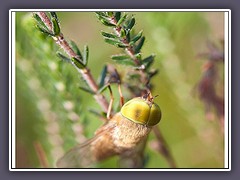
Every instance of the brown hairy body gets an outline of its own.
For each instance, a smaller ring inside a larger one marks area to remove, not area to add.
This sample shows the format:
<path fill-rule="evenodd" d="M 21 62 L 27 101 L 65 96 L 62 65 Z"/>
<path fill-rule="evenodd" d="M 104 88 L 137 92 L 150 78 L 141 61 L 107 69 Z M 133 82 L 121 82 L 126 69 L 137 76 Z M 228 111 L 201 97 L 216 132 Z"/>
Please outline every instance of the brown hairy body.
<path fill-rule="evenodd" d="M 88 167 L 95 163 L 106 159 L 115 155 L 121 155 L 127 154 L 129 155 L 133 153 L 141 142 L 147 138 L 147 136 L 152 128 L 145 125 L 138 124 L 122 116 L 121 113 L 117 113 L 106 123 L 97 130 L 94 137 L 83 144 L 76 147 L 72 149 L 64 156 L 57 162 L 57 166 L 63 168 L 70 167 L 68 168 L 77 167 Z"/>

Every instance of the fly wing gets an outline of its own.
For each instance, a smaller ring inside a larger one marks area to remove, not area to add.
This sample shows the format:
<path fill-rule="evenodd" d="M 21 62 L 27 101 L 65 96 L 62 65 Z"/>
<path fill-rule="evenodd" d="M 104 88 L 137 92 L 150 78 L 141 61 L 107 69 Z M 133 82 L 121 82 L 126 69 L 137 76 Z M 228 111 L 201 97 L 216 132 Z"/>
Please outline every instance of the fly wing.
<path fill-rule="evenodd" d="M 91 154 L 91 143 L 98 138 L 95 137 L 91 139 L 86 141 L 85 143 L 78 145 L 71 149 L 61 158 L 57 161 L 57 167 L 60 168 L 79 168 L 90 167 L 93 163 L 94 165 L 94 160 Z"/>
<path fill-rule="evenodd" d="M 94 164 L 96 164 L 96 161 L 92 153 L 91 146 L 91 144 L 99 140 L 99 138 L 100 138 L 107 133 L 109 133 L 115 126 L 115 124 L 110 123 L 106 123 L 108 124 L 103 125 L 100 132 L 98 131 L 96 135 L 92 138 L 88 140 L 84 143 L 76 146 L 68 151 L 63 157 L 58 160 L 56 165 L 57 165 L 58 168 L 89 168 L 94 167 Z"/>

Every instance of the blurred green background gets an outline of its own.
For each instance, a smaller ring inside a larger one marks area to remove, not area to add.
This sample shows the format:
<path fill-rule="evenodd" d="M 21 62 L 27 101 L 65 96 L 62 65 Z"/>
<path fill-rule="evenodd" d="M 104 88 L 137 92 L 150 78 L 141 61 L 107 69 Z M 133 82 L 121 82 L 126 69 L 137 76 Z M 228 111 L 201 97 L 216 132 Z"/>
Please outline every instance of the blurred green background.
<path fill-rule="evenodd" d="M 146 40 L 142 49 L 143 56 L 147 56 L 153 53 L 156 55 L 154 68 L 159 69 L 159 74 L 153 78 L 154 89 L 152 94 L 160 96 L 155 101 L 160 105 L 163 115 L 159 127 L 170 148 L 172 154 L 178 168 L 224 168 L 224 147 L 223 136 L 217 119 L 210 121 L 206 119 L 203 104 L 194 93 L 194 88 L 201 76 L 201 67 L 205 61 L 197 59 L 197 54 L 208 51 L 205 43 L 209 40 L 215 42 L 224 38 L 224 14 L 220 12 L 128 12 L 136 17 L 136 30 L 143 30 Z M 56 56 L 57 47 L 51 38 L 43 35 L 36 29 L 31 13 L 17 11 L 16 16 L 16 138 L 16 162 L 17 168 L 36 168 L 41 167 L 37 154 L 36 148 L 46 155 L 47 167 L 55 167 L 56 160 L 66 151 L 78 143 L 84 142 L 88 138 L 93 137 L 93 132 L 103 123 L 98 118 L 88 112 L 89 108 L 100 109 L 91 95 L 78 89 L 79 85 L 84 83 L 80 76 L 71 65 L 60 61 Z M 81 49 L 86 43 L 90 48 L 89 61 L 89 67 L 96 80 L 105 63 L 113 63 L 110 56 L 121 52 L 117 48 L 105 43 L 101 35 L 101 30 L 110 31 L 98 21 L 93 12 L 59 12 L 58 14 L 61 24 L 62 31 L 67 39 L 75 41 Z M 149 158 L 146 168 L 169 168 L 168 163 L 160 154 L 152 150 L 149 144 L 155 137 L 151 132 L 146 152 Z M 116 157 L 99 165 L 99 167 L 116 167 Z M 223 66 L 219 65 L 221 81 L 223 78 Z M 118 93 L 114 92 L 116 105 L 118 100 Z"/>

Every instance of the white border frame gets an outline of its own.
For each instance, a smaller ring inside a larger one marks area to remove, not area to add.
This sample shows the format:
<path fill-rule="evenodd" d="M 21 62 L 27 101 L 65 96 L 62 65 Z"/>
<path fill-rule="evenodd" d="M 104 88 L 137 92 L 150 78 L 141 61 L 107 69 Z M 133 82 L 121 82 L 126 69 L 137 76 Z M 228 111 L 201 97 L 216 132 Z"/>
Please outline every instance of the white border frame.
<path fill-rule="evenodd" d="M 231 50 L 231 9 L 10 9 L 9 12 L 9 170 L 12 171 L 231 171 L 231 112 Z M 119 11 L 132 12 L 136 11 L 147 12 L 183 12 L 181 11 L 190 12 L 224 12 L 224 30 L 225 50 L 224 48 L 225 56 L 225 75 L 224 80 L 226 85 L 225 86 L 225 135 L 224 139 L 225 143 L 224 150 L 225 154 L 224 163 L 224 168 L 211 168 L 213 169 L 205 168 L 187 168 L 167 169 L 163 168 L 155 169 L 59 169 L 55 168 L 31 169 L 26 169 L 16 168 L 16 162 L 15 164 L 16 156 L 16 149 L 15 145 L 16 139 L 16 128 L 15 119 L 16 115 L 15 102 L 15 63 L 15 35 L 16 31 L 15 26 L 15 12 L 21 12 L 23 11 L 27 12 L 42 11 L 59 11 L 63 12 L 70 11 L 84 12 L 99 11 Z"/>

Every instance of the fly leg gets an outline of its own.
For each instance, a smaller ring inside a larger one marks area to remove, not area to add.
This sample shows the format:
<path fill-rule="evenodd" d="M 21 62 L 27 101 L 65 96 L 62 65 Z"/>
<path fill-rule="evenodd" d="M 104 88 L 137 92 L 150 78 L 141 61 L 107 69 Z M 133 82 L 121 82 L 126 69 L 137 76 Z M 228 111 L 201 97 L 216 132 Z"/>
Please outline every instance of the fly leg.
<path fill-rule="evenodd" d="M 118 85 L 118 89 L 120 97 L 120 106 L 122 107 L 124 104 L 124 99 L 121 89 L 121 84 L 119 81 Z"/>
<path fill-rule="evenodd" d="M 107 118 L 108 120 L 111 119 L 111 113 L 113 104 L 114 98 L 110 84 L 108 82 L 108 87 L 110 94 L 110 102 L 108 108 L 107 114 Z"/>
<path fill-rule="evenodd" d="M 110 93 L 110 100 L 107 112 L 107 118 L 108 120 L 112 118 L 112 110 L 114 98 L 112 89 L 111 88 L 111 84 L 115 84 L 114 83 L 118 85 L 118 90 L 120 97 L 120 107 L 122 107 L 124 103 L 124 99 L 121 88 L 121 81 L 119 73 L 117 71 L 114 66 L 110 65 L 105 65 L 103 69 L 100 83 L 101 85 L 101 90 L 100 88 L 99 93 L 101 93 L 106 89 L 108 88 Z"/>
<path fill-rule="evenodd" d="M 110 65 L 107 65 L 107 70 L 109 74 L 109 77 L 108 82 L 112 84 L 113 83 L 119 84 L 118 85 L 118 89 L 120 97 L 120 107 L 122 107 L 124 103 L 124 99 L 121 89 L 121 79 L 119 74 L 114 66 Z"/>

